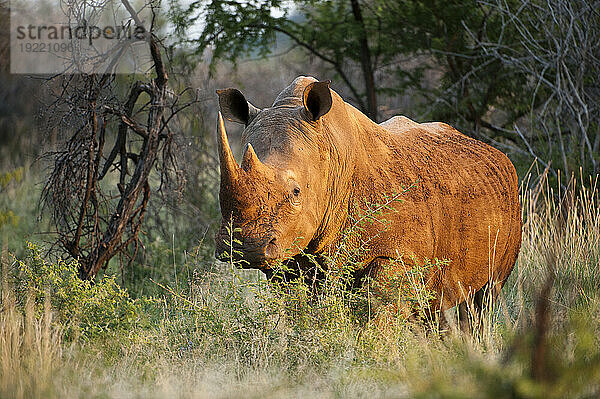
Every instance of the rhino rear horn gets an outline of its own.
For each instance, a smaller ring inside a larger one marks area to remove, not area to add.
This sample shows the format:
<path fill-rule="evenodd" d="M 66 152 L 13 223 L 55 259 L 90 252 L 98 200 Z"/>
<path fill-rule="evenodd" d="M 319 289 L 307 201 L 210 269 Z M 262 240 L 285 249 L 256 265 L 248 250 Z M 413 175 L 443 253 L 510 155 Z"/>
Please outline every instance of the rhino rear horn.
<path fill-rule="evenodd" d="M 309 84 L 305 89 L 303 93 L 303 100 L 304 106 L 312 121 L 316 121 L 325 114 L 328 113 L 332 106 L 332 99 L 331 92 L 329 88 L 330 80 L 325 81 L 315 82 Z"/>
<path fill-rule="evenodd" d="M 241 168 L 247 171 L 255 171 L 262 167 L 263 165 L 256 154 L 251 144 L 249 142 L 246 146 L 245 150 L 241 164 Z"/>
<path fill-rule="evenodd" d="M 221 184 L 229 185 L 238 177 L 239 168 L 229 144 L 221 112 L 219 112 L 218 119 L 218 129 L 217 138 L 220 164 L 221 178 Z"/>
<path fill-rule="evenodd" d="M 231 121 L 241 123 L 248 125 L 254 118 L 260 110 L 249 102 L 248 102 L 244 96 L 239 90 L 231 88 L 220 90 L 216 91 L 219 101 L 219 105 L 221 112 L 225 118 Z"/>

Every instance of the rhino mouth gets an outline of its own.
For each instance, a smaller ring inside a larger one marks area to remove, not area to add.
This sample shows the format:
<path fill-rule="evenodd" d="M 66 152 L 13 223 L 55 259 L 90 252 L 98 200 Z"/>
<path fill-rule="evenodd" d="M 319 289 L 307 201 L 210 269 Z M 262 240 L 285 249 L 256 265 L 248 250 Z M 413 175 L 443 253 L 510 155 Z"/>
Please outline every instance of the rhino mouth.
<path fill-rule="evenodd" d="M 224 241 L 217 238 L 218 245 L 216 246 L 215 253 L 216 259 L 225 262 L 232 262 L 241 269 L 257 269 L 269 268 L 273 262 L 281 258 L 281 254 L 276 238 L 263 239 L 258 242 L 254 242 L 247 240 L 241 244 L 237 243 L 228 246 Z"/>

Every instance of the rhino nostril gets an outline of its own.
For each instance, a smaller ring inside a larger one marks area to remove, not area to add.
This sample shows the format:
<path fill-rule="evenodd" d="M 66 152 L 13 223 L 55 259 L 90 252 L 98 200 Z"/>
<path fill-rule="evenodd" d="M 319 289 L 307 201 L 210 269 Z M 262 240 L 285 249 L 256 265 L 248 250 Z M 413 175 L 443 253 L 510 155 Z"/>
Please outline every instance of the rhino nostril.
<path fill-rule="evenodd" d="M 268 243 L 265 248 L 265 254 L 266 258 L 271 259 L 277 258 L 278 254 L 278 247 L 276 243 L 276 238 L 272 238 Z"/>

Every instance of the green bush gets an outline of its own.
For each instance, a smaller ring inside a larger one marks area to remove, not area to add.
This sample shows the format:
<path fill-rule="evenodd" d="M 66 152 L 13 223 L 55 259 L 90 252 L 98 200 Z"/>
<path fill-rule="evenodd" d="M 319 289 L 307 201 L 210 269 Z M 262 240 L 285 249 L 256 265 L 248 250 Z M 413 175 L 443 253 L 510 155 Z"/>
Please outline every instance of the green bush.
<path fill-rule="evenodd" d="M 129 330 L 140 321 L 144 304 L 148 299 L 132 299 L 127 292 L 116 283 L 114 276 L 105 276 L 95 282 L 79 279 L 78 274 L 78 265 L 76 261 L 66 262 L 62 260 L 50 262 L 44 259 L 40 249 L 32 243 L 28 243 L 28 254 L 25 260 L 18 260 L 19 273 L 17 286 L 20 302 L 25 303 L 28 297 L 32 297 L 37 308 L 40 312 L 47 300 L 50 304 L 58 323 L 64 326 L 67 339 L 72 339 L 79 336 L 86 339 L 90 339 L 104 334 Z"/>
<path fill-rule="evenodd" d="M 0 172 L 0 193 L 4 192 L 11 183 L 19 184 L 23 179 L 24 170 L 22 167 L 8 172 Z M 13 211 L 12 209 L 2 209 L 6 206 L 0 203 L 0 229 L 5 225 L 17 226 L 19 218 Z"/>

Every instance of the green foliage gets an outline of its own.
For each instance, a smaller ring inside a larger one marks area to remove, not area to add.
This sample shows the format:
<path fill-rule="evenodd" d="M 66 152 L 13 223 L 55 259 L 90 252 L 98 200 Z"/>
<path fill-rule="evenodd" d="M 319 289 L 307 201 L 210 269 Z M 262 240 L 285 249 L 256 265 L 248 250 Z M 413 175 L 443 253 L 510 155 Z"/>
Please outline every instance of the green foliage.
<path fill-rule="evenodd" d="M 17 183 L 17 184 L 21 182 L 23 178 L 24 171 L 25 170 L 21 167 L 8 172 L 0 173 L 0 190 L 4 190 L 13 181 Z"/>
<path fill-rule="evenodd" d="M 20 184 L 23 179 L 24 169 L 21 167 L 8 172 L 0 173 L 0 194 L 7 190 L 8 187 L 12 184 L 16 185 Z M 4 210 L 0 207 L 0 230 L 5 225 L 17 226 L 19 219 L 12 209 L 8 209 Z"/>
<path fill-rule="evenodd" d="M 408 87 L 415 89 L 432 104 L 429 117 L 457 124 L 465 129 L 479 128 L 482 123 L 482 118 L 487 119 L 489 110 L 498 107 L 511 114 L 512 120 L 527 108 L 529 99 L 524 96 L 523 87 L 527 78 L 516 74 L 514 70 L 497 60 L 490 58 L 478 44 L 478 39 L 493 42 L 504 40 L 505 45 L 518 50 L 515 31 L 504 29 L 502 15 L 483 3 L 470 0 L 457 0 L 446 2 L 442 6 L 434 0 L 411 0 L 398 2 L 386 2 L 386 14 L 399 19 L 399 23 L 389 25 L 397 41 L 403 43 L 398 53 L 407 54 L 422 54 L 427 56 L 422 65 L 415 71 L 426 70 L 430 72 L 441 67 L 440 85 L 433 85 L 420 75 L 412 76 L 410 72 L 402 69 L 398 70 L 400 77 L 409 74 Z"/>
<path fill-rule="evenodd" d="M 441 4 L 433 0 L 410 0 L 398 1 L 380 0 L 358 1 L 295 1 L 290 4 L 271 0 L 247 2 L 212 1 L 191 3 L 188 7 L 175 0 L 171 16 L 182 42 L 200 55 L 209 47 L 212 51 L 212 66 L 219 60 L 230 59 L 234 61 L 249 54 L 265 55 L 274 52 L 282 44 L 275 39 L 284 36 L 290 46 L 298 47 L 311 56 L 320 59 L 350 92 L 352 99 L 363 111 L 367 112 L 368 94 L 367 66 L 375 80 L 375 89 L 380 95 L 395 96 L 409 92 L 412 97 L 423 100 L 425 118 L 434 118 L 454 123 L 466 129 L 479 129 L 491 109 L 500 107 L 509 114 L 511 122 L 528 109 L 529 99 L 523 91 L 526 78 L 498 60 L 489 57 L 476 41 L 485 40 L 494 43 L 501 39 L 505 45 L 517 51 L 516 30 L 508 31 L 503 25 L 503 16 L 493 8 L 471 0 L 455 0 Z M 199 19 L 205 21 L 202 32 L 196 37 L 190 35 L 190 28 Z M 352 66 L 362 66 L 362 77 L 353 76 Z M 360 8 L 361 18 L 357 18 L 352 5 Z M 361 40 L 366 37 L 367 56 Z M 408 57 L 414 62 L 402 62 Z"/>
<path fill-rule="evenodd" d="M 19 282 L 17 286 L 20 293 L 20 301 L 24 304 L 28 296 L 32 296 L 38 310 L 42 311 L 45 301 L 49 301 L 52 309 L 55 313 L 57 320 L 65 329 L 66 336 L 70 339 L 74 339 L 79 336 L 85 339 L 90 339 L 107 334 L 118 332 L 124 332 L 132 328 L 141 320 L 143 304 L 149 300 L 132 300 L 126 291 L 117 284 L 114 277 L 105 276 L 96 282 L 80 279 L 78 275 L 78 265 L 76 261 L 66 262 L 62 260 L 50 262 L 44 259 L 40 249 L 29 242 L 28 247 L 29 253 L 26 259 L 18 261 L 20 273 L 17 278 Z"/>
<path fill-rule="evenodd" d="M 9 224 L 13 226 L 17 226 L 19 218 L 16 216 L 12 210 L 6 210 L 8 211 L 4 211 L 0 212 L 0 228 L 4 226 L 5 225 Z"/>

